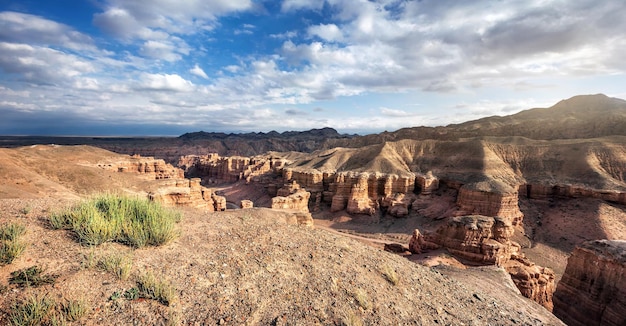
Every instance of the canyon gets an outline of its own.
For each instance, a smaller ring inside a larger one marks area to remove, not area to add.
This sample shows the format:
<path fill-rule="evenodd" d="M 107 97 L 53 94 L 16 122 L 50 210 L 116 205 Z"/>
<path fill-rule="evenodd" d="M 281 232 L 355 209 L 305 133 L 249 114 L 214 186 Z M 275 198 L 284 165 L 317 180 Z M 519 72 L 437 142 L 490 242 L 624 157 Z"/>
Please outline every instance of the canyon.
<path fill-rule="evenodd" d="M 245 224 L 254 216 L 267 214 L 287 224 L 311 230 L 327 229 L 425 265 L 426 259 L 450 262 L 451 267 L 440 266 L 442 272 L 470 277 L 493 277 L 490 271 L 499 270 L 498 282 L 512 284 L 514 295 L 526 297 L 571 325 L 599 324 L 622 325 L 626 307 L 623 301 L 624 275 L 623 241 L 626 237 L 626 101 L 591 94 L 562 101 L 550 108 L 529 110 L 507 117 L 492 117 L 444 127 L 417 127 L 373 135 L 341 135 L 329 128 L 301 132 L 241 134 L 189 133 L 174 139 L 130 139 L 126 144 L 120 140 L 89 139 L 96 145 L 119 153 L 79 146 L 40 145 L 2 150 L 8 158 L 0 172 L 10 183 L 0 184 L 0 196 L 39 197 L 58 194 L 79 197 L 95 191 L 118 189 L 171 206 L 200 211 L 209 219 L 216 214 L 233 214 Z M 76 152 L 64 158 L 65 166 L 45 167 L 53 153 Z M 16 139 L 14 144 L 23 145 L 28 139 Z M 80 141 L 69 137 L 58 143 Z"/>

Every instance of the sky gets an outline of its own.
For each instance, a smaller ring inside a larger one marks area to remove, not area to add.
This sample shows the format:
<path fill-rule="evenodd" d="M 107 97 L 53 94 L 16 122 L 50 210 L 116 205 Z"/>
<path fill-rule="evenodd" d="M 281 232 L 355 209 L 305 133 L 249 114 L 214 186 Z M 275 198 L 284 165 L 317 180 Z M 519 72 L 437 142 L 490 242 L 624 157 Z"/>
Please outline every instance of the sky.
<path fill-rule="evenodd" d="M 0 0 L 0 135 L 162 136 L 198 131 L 215 132 L 269 132 L 331 127 L 343 133 L 376 133 L 405 127 L 446 125 L 493 115 L 509 115 L 525 109 L 548 106 L 575 95 L 600 93 L 626 99 L 626 0 L 525 0 L 521 1 L 411 0 L 59 0 Z"/>

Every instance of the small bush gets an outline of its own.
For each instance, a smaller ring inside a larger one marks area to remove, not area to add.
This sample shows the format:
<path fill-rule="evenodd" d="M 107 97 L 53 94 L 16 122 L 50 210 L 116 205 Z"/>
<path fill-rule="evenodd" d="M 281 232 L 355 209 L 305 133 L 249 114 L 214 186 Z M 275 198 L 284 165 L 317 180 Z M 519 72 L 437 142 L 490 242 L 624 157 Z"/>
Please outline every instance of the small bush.
<path fill-rule="evenodd" d="M 18 224 L 12 223 L 0 226 L 0 266 L 9 264 L 13 262 L 18 256 L 22 254 L 26 247 L 25 243 L 21 241 L 21 236 L 25 234 L 25 226 Z"/>
<path fill-rule="evenodd" d="M 174 287 L 170 284 L 164 281 L 158 280 L 152 273 L 148 272 L 147 274 L 141 275 L 137 281 L 137 285 L 138 293 L 139 297 L 148 299 L 152 299 L 157 301 L 164 305 L 169 306 L 176 298 L 176 291 Z"/>
<path fill-rule="evenodd" d="M 57 276 L 53 275 L 43 275 L 45 270 L 38 266 L 31 266 L 31 267 L 18 270 L 11 273 L 11 277 L 9 279 L 9 284 L 14 284 L 20 287 L 36 287 L 47 284 L 51 284 L 55 282 Z"/>
<path fill-rule="evenodd" d="M 108 194 L 95 197 L 61 213 L 52 214 L 49 218 L 51 226 L 56 229 L 68 229 L 73 231 L 81 243 L 87 245 L 99 245 L 108 241 L 116 241 L 137 248 L 147 246 L 157 246 L 162 245 L 174 239 L 178 236 L 175 225 L 181 218 L 179 213 L 165 208 L 159 204 L 145 199 L 131 198 Z"/>
<path fill-rule="evenodd" d="M 54 300 L 45 296 L 34 295 L 13 304 L 9 313 L 9 321 L 11 325 L 20 326 L 41 325 L 46 323 L 50 323 L 52 317 L 55 304 Z"/>

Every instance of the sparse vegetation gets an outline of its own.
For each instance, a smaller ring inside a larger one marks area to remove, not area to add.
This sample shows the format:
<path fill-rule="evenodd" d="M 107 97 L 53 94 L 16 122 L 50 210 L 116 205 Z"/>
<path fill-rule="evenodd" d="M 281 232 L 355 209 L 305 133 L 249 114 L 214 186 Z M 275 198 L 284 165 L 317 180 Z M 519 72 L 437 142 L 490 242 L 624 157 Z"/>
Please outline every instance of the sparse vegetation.
<path fill-rule="evenodd" d="M 47 323 L 52 323 L 50 318 L 54 318 L 53 313 L 55 304 L 54 300 L 46 296 L 36 295 L 32 295 L 21 301 L 15 302 L 11 307 L 9 314 L 9 321 L 11 325 L 20 326 L 30 326 L 41 325 Z"/>
<path fill-rule="evenodd" d="M 55 282 L 57 276 L 48 274 L 44 275 L 45 269 L 35 265 L 30 267 L 18 270 L 11 273 L 11 277 L 9 279 L 9 284 L 14 284 L 20 287 L 36 287 L 47 284 L 51 284 Z"/>
<path fill-rule="evenodd" d="M 349 311 L 346 316 L 342 319 L 342 325 L 347 326 L 363 326 L 364 324 L 362 320 L 355 312 L 351 311 Z"/>
<path fill-rule="evenodd" d="M 71 322 L 76 321 L 80 319 L 85 316 L 89 309 L 88 305 L 85 300 L 80 299 L 76 300 L 65 299 L 58 305 L 58 309 L 65 318 L 66 320 Z"/>
<path fill-rule="evenodd" d="M 399 283 L 399 279 L 397 274 L 394 269 L 387 265 L 385 265 L 381 268 L 381 272 L 384 278 L 390 283 L 395 286 Z"/>
<path fill-rule="evenodd" d="M 51 226 L 56 229 L 68 229 L 73 231 L 81 243 L 87 245 L 99 245 L 108 241 L 114 241 L 138 248 L 146 246 L 157 246 L 162 245 L 176 238 L 178 233 L 174 225 L 182 219 L 179 213 L 165 208 L 159 204 L 145 199 L 131 198 L 109 194 L 104 194 L 93 198 L 63 212 L 52 214 L 49 219 Z"/>
<path fill-rule="evenodd" d="M 64 325 L 66 320 L 72 322 L 81 319 L 89 310 L 88 306 L 84 300 L 73 300 L 65 299 L 60 303 L 56 304 L 55 300 L 45 295 L 33 294 L 20 301 L 16 301 L 11 307 L 9 314 L 9 321 L 11 325 L 20 326 L 51 325 Z"/>
<path fill-rule="evenodd" d="M 26 248 L 26 244 L 20 240 L 21 236 L 25 234 L 25 227 L 20 224 L 11 223 L 0 226 L 0 266 L 12 263 Z"/>
<path fill-rule="evenodd" d="M 353 294 L 353 296 L 359 306 L 365 310 L 367 310 L 371 308 L 371 304 L 365 291 L 361 289 L 357 289 Z"/>
<path fill-rule="evenodd" d="M 113 254 L 108 256 L 105 256 L 99 259 L 96 265 L 99 269 L 109 272 L 113 274 L 121 280 L 127 280 L 130 274 L 132 267 L 132 260 L 130 257 L 117 254 Z"/>
<path fill-rule="evenodd" d="M 172 285 L 165 281 L 160 280 L 155 277 L 153 273 L 147 272 L 139 277 L 137 281 L 137 285 L 138 293 L 139 297 L 148 299 L 152 299 L 157 301 L 167 306 L 169 306 L 176 298 L 176 290 Z"/>

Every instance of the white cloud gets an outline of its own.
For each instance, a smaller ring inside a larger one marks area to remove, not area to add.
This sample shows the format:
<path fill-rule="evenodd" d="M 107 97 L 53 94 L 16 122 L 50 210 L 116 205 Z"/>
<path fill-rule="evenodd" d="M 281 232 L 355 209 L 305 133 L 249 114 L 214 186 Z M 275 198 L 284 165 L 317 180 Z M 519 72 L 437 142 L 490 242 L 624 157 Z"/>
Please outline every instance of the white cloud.
<path fill-rule="evenodd" d="M 195 1 L 147 0 L 128 1 L 122 0 L 105 0 L 105 7 L 107 8 L 104 12 L 94 15 L 94 23 L 103 30 L 116 36 L 122 38 L 142 37 L 144 39 L 151 39 L 145 35 L 146 30 L 155 31 L 162 31 L 169 34 L 192 34 L 202 30 L 211 30 L 218 16 L 230 13 L 252 9 L 254 5 L 251 0 L 229 0 Z"/>
<path fill-rule="evenodd" d="M 316 25 L 308 27 L 308 34 L 312 36 L 317 36 L 326 41 L 333 42 L 339 42 L 343 40 L 343 35 L 341 31 L 336 24 L 322 24 L 320 25 Z"/>
<path fill-rule="evenodd" d="M 286 12 L 306 9 L 317 10 L 322 9 L 324 5 L 324 1 L 316 0 L 283 0 L 281 7 L 281 12 Z"/>
<path fill-rule="evenodd" d="M 194 90 L 194 84 L 187 80 L 176 74 L 153 74 L 145 73 L 140 76 L 139 82 L 136 88 L 142 90 L 159 91 L 188 92 Z"/>
<path fill-rule="evenodd" d="M 96 50 L 93 44 L 93 40 L 89 36 L 74 30 L 70 27 L 38 16 L 16 12 L 6 11 L 0 13 L 0 41 L 4 41 L 18 43 L 24 43 L 44 45 L 58 45 L 75 50 L 87 50 L 92 51 Z"/>
<path fill-rule="evenodd" d="M 403 110 L 402 110 L 386 108 L 387 107 L 383 107 L 381 108 L 380 109 L 380 113 L 385 116 L 394 117 L 407 117 L 413 115 Z"/>
<path fill-rule="evenodd" d="M 209 79 L 208 75 L 205 72 L 202 68 L 201 69 L 197 63 L 193 68 L 188 71 L 194 75 L 201 77 L 205 79 Z"/>
<path fill-rule="evenodd" d="M 84 60 L 79 57 L 56 50 L 44 47 L 34 46 L 23 44 L 0 42 L 0 69 L 8 73 L 17 75 L 24 80 L 36 84 L 53 84 L 64 83 L 77 76 L 95 71 L 94 65 L 90 62 Z"/>

